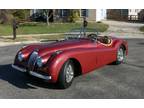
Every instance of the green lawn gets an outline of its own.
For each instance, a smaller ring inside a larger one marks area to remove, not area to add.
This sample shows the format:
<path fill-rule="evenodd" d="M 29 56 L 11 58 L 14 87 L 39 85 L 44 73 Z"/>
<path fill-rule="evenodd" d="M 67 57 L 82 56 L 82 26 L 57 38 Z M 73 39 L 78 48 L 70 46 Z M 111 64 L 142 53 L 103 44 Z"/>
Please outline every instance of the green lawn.
<path fill-rule="evenodd" d="M 144 32 L 144 26 L 142 26 L 141 28 L 140 26 L 140 31 Z"/>
<path fill-rule="evenodd" d="M 73 28 L 79 28 L 81 27 L 81 23 L 62 23 L 54 24 L 56 23 L 51 24 L 48 26 L 44 23 L 32 23 L 28 24 L 29 23 L 20 25 L 18 29 L 17 30 L 17 34 L 38 34 L 53 33 L 62 33 L 67 32 Z M 90 28 L 96 28 L 99 32 L 103 32 L 107 30 L 108 26 L 108 25 L 101 23 L 89 23 L 88 26 Z M 8 35 L 12 35 L 12 29 L 11 25 L 0 25 L 0 36 Z"/>

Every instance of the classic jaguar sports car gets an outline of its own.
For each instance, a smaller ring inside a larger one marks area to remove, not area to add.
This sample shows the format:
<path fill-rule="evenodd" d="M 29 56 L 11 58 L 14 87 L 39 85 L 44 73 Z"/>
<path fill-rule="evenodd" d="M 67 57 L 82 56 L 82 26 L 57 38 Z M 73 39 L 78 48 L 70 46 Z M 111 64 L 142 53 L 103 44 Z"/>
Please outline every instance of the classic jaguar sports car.
<path fill-rule="evenodd" d="M 34 44 L 26 46 L 19 50 L 15 57 L 14 64 L 12 64 L 12 67 L 20 71 L 28 73 L 33 76 L 55 83 L 58 83 L 61 88 L 67 88 L 71 85 L 73 80 L 75 76 L 88 73 L 89 72 L 93 70 L 101 67 L 107 64 L 113 63 L 118 64 L 120 64 L 124 62 L 128 53 L 128 46 L 127 41 L 115 37 L 105 36 L 101 36 L 93 29 L 87 29 L 87 31 L 83 32 L 83 31 L 79 29 L 75 29 L 69 33 L 66 33 L 66 38 L 63 40 L 58 41 L 51 43 L 38 44 Z"/>

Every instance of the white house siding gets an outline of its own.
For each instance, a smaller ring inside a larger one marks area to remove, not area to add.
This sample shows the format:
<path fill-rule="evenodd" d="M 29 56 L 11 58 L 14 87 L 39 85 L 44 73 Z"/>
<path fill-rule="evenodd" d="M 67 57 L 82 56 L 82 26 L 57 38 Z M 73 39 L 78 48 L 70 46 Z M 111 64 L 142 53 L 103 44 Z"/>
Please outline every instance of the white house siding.
<path fill-rule="evenodd" d="M 87 9 L 87 13 L 88 11 L 87 16 L 87 20 L 90 21 L 95 22 L 96 20 L 96 9 Z"/>
<path fill-rule="evenodd" d="M 87 19 L 89 20 L 87 21 L 94 21 L 95 22 L 105 20 L 107 16 L 107 12 L 106 9 L 87 9 L 88 13 Z"/>
<path fill-rule="evenodd" d="M 105 9 L 97 9 L 96 12 L 96 21 L 101 21 L 106 19 L 107 15 L 107 10 Z"/>
<path fill-rule="evenodd" d="M 138 15 L 138 13 L 143 9 L 129 9 L 128 14 L 129 15 Z"/>
<path fill-rule="evenodd" d="M 128 12 L 128 19 L 131 20 L 138 20 L 138 16 L 139 12 L 143 9 L 129 9 Z"/>

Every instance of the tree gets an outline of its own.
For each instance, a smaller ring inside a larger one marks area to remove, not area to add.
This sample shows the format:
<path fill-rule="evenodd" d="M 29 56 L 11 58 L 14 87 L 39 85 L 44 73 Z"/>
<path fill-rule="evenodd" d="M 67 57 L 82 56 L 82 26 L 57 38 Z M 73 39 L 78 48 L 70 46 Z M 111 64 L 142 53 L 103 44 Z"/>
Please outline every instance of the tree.
<path fill-rule="evenodd" d="M 10 10 L 6 9 L 1 9 L 0 12 L 0 23 L 3 24 L 11 24 L 13 19 L 20 20 L 27 20 L 28 19 L 30 14 L 30 10 L 22 9 L 14 9 Z"/>
<path fill-rule="evenodd" d="M 47 25 L 49 25 L 49 21 L 50 19 L 53 15 L 53 10 L 51 9 L 44 9 L 42 10 L 44 14 L 46 17 Z"/>
<path fill-rule="evenodd" d="M 12 15 L 18 20 L 27 20 L 28 19 L 30 14 L 30 10 L 26 9 L 16 9 L 12 11 Z"/>
<path fill-rule="evenodd" d="M 1 9 L 0 12 L 0 24 L 10 24 L 12 22 L 13 16 L 11 13 L 11 10 Z"/>

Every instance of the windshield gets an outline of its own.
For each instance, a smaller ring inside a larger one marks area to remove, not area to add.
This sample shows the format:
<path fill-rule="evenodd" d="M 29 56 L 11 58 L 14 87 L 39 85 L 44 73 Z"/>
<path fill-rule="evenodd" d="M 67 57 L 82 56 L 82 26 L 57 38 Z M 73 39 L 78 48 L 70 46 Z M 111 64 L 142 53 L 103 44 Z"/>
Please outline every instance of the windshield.
<path fill-rule="evenodd" d="M 97 30 L 92 28 L 85 28 L 87 29 L 80 28 L 77 28 L 73 29 L 69 32 L 65 33 L 65 38 L 68 39 L 74 39 L 81 38 L 85 38 L 90 34 L 94 34 L 98 35 L 99 34 Z"/>

